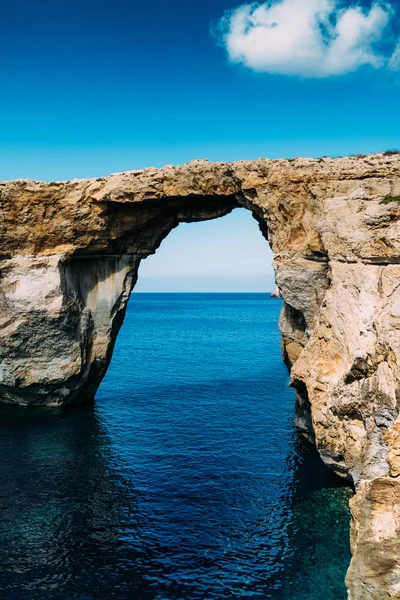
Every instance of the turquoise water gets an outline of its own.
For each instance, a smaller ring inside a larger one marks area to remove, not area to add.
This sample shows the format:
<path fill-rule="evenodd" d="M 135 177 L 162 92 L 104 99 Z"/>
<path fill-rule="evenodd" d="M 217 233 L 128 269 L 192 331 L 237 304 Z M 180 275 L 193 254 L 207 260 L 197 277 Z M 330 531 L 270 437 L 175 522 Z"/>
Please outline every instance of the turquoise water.
<path fill-rule="evenodd" d="M 346 600 L 343 581 L 350 558 L 348 500 L 351 494 L 323 465 L 314 451 L 298 434 L 293 425 L 294 398 L 281 357 L 277 324 L 281 302 L 262 294 L 133 294 L 107 377 L 98 392 L 95 406 L 71 410 L 49 410 L 0 408 L 0 447 L 2 484 L 0 490 L 0 599 L 197 599 Z"/>

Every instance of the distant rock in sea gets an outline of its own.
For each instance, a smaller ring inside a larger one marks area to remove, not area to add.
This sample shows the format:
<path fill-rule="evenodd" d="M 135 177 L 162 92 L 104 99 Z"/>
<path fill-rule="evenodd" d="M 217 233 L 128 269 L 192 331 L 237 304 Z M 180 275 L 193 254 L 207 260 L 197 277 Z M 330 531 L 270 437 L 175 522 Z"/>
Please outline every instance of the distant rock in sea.
<path fill-rule="evenodd" d="M 280 292 L 278 287 L 277 284 L 271 294 L 271 297 L 276 298 L 281 298 Z"/>

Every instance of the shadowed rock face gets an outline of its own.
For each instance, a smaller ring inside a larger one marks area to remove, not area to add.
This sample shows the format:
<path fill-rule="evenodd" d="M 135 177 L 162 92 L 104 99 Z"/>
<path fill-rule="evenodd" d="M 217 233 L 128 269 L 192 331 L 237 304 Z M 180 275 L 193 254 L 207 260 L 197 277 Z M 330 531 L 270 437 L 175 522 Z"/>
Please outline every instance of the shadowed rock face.
<path fill-rule="evenodd" d="M 400 599 L 400 367 L 400 201 L 400 155 L 387 156 L 383 154 L 356 158 L 240 161 L 236 163 L 210 163 L 201 160 L 182 167 L 129 172 L 98 179 L 48 183 L 21 180 L 0 184 L 0 400 L 10 403 L 56 406 L 92 400 L 110 361 L 113 347 L 142 258 L 154 253 L 168 233 L 180 223 L 221 217 L 240 205 L 251 210 L 274 253 L 277 291 L 284 301 L 280 322 L 284 357 L 297 393 L 297 421 L 306 436 L 314 441 L 324 461 L 338 473 L 354 482 L 352 537 L 353 558 L 347 579 L 351 600 L 379 600 Z"/>

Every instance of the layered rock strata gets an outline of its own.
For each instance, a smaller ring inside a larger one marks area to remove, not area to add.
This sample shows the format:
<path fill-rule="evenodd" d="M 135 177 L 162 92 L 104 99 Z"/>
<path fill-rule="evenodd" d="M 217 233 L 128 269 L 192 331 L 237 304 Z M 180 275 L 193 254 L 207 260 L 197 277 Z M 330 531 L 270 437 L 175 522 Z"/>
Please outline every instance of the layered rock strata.
<path fill-rule="evenodd" d="M 92 400 L 110 362 L 112 351 L 142 259 L 155 252 L 168 233 L 180 223 L 221 217 L 239 206 L 251 210 L 274 253 L 277 290 L 284 302 L 280 322 L 284 356 L 297 397 L 297 424 L 315 444 L 324 461 L 341 476 L 353 482 L 356 492 L 351 504 L 353 518 L 351 539 L 353 555 L 347 578 L 350 600 L 400 600 L 400 155 L 379 154 L 365 157 L 242 161 L 235 163 L 211 163 L 200 160 L 181 167 L 127 172 L 103 178 L 52 183 L 21 180 L 0 184 L 0 399 L 4 402 L 26 405 L 60 406 Z"/>

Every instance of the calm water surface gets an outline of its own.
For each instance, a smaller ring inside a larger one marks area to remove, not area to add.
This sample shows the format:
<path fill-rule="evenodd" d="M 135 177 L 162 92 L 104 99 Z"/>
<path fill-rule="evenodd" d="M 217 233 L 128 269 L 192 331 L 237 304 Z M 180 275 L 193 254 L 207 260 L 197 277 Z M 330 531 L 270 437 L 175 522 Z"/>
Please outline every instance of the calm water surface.
<path fill-rule="evenodd" d="M 299 437 L 293 425 L 294 398 L 281 357 L 277 323 L 281 302 L 261 294 L 133 294 L 109 372 L 98 393 L 95 406 L 72 410 L 0 409 L 0 599 L 199 599 L 344 600 L 346 596 L 343 580 L 350 557 L 348 500 L 351 494 L 322 464 L 311 447 Z"/>

